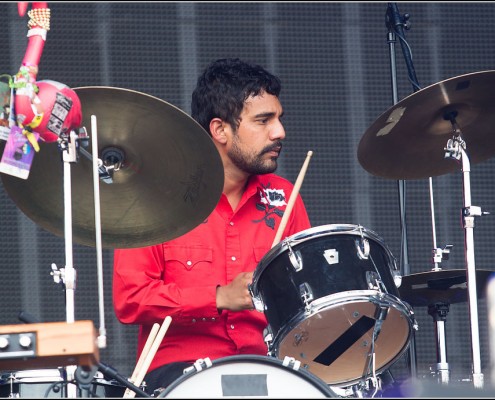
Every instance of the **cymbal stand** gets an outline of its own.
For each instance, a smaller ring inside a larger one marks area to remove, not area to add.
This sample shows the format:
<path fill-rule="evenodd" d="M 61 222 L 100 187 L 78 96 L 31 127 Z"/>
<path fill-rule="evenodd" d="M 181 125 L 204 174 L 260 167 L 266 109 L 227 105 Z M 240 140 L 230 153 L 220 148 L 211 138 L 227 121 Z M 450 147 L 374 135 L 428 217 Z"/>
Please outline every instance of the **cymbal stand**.
<path fill-rule="evenodd" d="M 441 383 L 446 384 L 449 382 L 450 374 L 449 365 L 447 361 L 446 336 L 445 324 L 447 315 L 449 311 L 449 304 L 443 303 L 438 303 L 428 305 L 428 312 L 432 317 L 435 324 L 437 362 L 436 367 L 436 375 Z M 449 257 L 450 249 L 454 246 L 450 245 L 446 245 L 444 249 L 438 248 L 437 249 L 436 230 L 432 178 L 429 178 L 430 201 L 432 224 L 433 258 L 434 267 L 431 271 L 440 271 L 442 268 L 438 266 L 443 260 L 447 260 Z"/>
<path fill-rule="evenodd" d="M 71 323 L 75 321 L 74 298 L 74 293 L 76 286 L 76 271 L 73 265 L 73 256 L 72 251 L 73 247 L 72 234 L 72 206 L 71 183 L 71 172 L 70 163 L 77 162 L 77 142 L 78 136 L 72 129 L 68 135 L 61 135 L 58 141 L 59 147 L 62 153 L 64 171 L 64 229 L 65 251 L 65 267 L 57 271 L 56 265 L 52 263 L 52 274 L 56 283 L 63 282 L 66 296 L 66 322 Z"/>
<path fill-rule="evenodd" d="M 436 342 L 437 356 L 436 373 L 439 378 L 439 381 L 443 384 L 449 383 L 450 374 L 449 365 L 447 361 L 447 354 L 445 328 L 446 318 L 449 311 L 449 304 L 445 303 L 437 303 L 428 305 L 428 314 L 432 316 L 435 324 Z"/>
<path fill-rule="evenodd" d="M 64 165 L 64 226 L 65 252 L 66 262 L 65 267 L 58 271 L 55 264 L 52 264 L 52 274 L 56 283 L 63 282 L 66 295 L 66 322 L 73 323 L 75 319 L 74 293 L 76 286 L 76 271 L 73 265 L 73 256 L 72 251 L 73 247 L 72 234 L 72 205 L 71 172 L 70 164 L 78 161 L 78 150 L 80 150 L 80 142 L 86 143 L 88 139 L 85 128 L 81 128 L 78 135 L 72 129 L 68 135 L 61 135 L 58 141 L 60 150 L 62 151 L 62 158 Z M 99 202 L 98 169 L 99 168 L 97 154 L 98 149 L 96 135 L 96 119 L 93 115 L 91 121 L 92 122 L 93 164 L 94 187 L 95 193 L 95 219 L 99 285 L 100 311 L 100 334 L 98 337 L 98 347 L 102 348 L 106 347 L 106 340 L 103 314 L 104 310 L 102 303 L 103 295 L 102 290 L 102 283 L 101 252 L 102 252 Z M 66 370 L 68 383 L 77 379 L 77 366 L 66 366 Z M 77 387 L 73 384 L 69 383 L 67 389 L 67 396 L 71 398 L 77 397 Z"/>
<path fill-rule="evenodd" d="M 431 213 L 432 231 L 433 253 L 433 259 L 434 267 L 431 271 L 439 271 L 443 269 L 438 265 L 444 260 L 448 260 L 451 248 L 453 247 L 453 245 L 447 244 L 443 249 L 437 247 L 436 233 L 435 214 L 434 206 L 433 187 L 432 179 L 433 178 L 429 177 L 429 183 L 430 203 Z"/>
<path fill-rule="evenodd" d="M 75 322 L 74 293 L 76 286 L 76 271 L 73 266 L 73 256 L 72 251 L 73 247 L 72 234 L 72 207 L 71 184 L 71 172 L 70 163 L 77 162 L 78 135 L 71 129 L 68 135 L 60 135 L 58 142 L 60 150 L 62 151 L 62 157 L 64 169 L 64 227 L 65 249 L 65 267 L 58 271 L 55 264 L 52 264 L 52 274 L 56 283 L 63 282 L 66 296 L 66 322 L 71 323 Z M 75 379 L 76 366 L 66 366 L 67 380 L 70 382 Z M 68 384 L 67 391 L 67 397 L 73 398 L 77 397 L 77 387 L 72 384 Z"/>
<path fill-rule="evenodd" d="M 466 144 L 461 135 L 461 131 L 456 121 L 457 111 L 453 110 L 447 110 L 444 115 L 444 119 L 451 122 L 453 130 L 453 138 L 448 140 L 445 149 L 445 158 L 452 158 L 458 161 L 461 161 L 463 177 L 463 187 L 464 207 L 462 211 L 463 223 L 465 234 L 465 256 L 467 272 L 467 278 L 468 300 L 470 316 L 471 337 L 471 341 L 473 365 L 473 382 L 475 388 L 483 388 L 483 375 L 481 372 L 481 362 L 478 317 L 476 276 L 474 246 L 474 217 L 483 215 L 480 207 L 474 206 L 471 203 L 470 172 L 470 165 L 469 158 L 466 152 Z"/>
<path fill-rule="evenodd" d="M 68 139 L 64 138 L 59 139 L 59 147 L 63 151 L 64 169 L 64 211 L 67 267 L 57 272 L 56 266 L 52 264 L 54 279 L 58 284 L 62 278 L 65 284 L 67 303 L 67 322 L 74 322 L 74 292 L 76 284 L 76 273 L 73 267 L 72 254 L 70 250 L 72 247 L 72 215 L 70 163 L 78 161 L 78 150 L 92 162 L 93 170 L 93 178 L 95 209 L 95 222 L 98 280 L 98 284 L 100 319 L 100 326 L 98 340 L 97 344 L 99 348 L 106 348 L 106 332 L 104 316 L 104 304 L 102 260 L 101 221 L 99 186 L 98 176 L 108 183 L 112 181 L 111 177 L 106 167 L 102 165 L 102 161 L 98 157 L 97 131 L 96 116 L 92 115 L 91 118 L 92 140 L 92 155 L 87 152 L 83 147 L 88 140 L 87 134 L 85 128 L 81 128 L 78 136 L 72 130 Z M 83 146 L 80 146 L 76 141 L 83 141 Z"/>

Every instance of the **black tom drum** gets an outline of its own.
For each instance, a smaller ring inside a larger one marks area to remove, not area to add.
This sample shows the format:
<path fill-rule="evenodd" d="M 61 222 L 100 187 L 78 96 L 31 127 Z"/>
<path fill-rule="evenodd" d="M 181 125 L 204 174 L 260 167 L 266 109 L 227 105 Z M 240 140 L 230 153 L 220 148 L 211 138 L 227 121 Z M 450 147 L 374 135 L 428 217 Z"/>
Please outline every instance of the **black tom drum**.
<path fill-rule="evenodd" d="M 254 272 L 251 293 L 256 309 L 265 313 L 268 323 L 265 339 L 269 347 L 269 355 L 279 358 L 290 357 L 300 360 L 306 369 L 330 385 L 343 385 L 352 384 L 368 377 L 367 373 L 379 373 L 398 359 L 407 348 L 416 325 L 411 307 L 399 299 L 398 285 L 401 278 L 393 255 L 377 234 L 359 225 L 335 224 L 311 228 L 287 238 L 271 249 L 262 259 Z M 374 358 L 373 369 L 367 368 L 372 354 Z"/>

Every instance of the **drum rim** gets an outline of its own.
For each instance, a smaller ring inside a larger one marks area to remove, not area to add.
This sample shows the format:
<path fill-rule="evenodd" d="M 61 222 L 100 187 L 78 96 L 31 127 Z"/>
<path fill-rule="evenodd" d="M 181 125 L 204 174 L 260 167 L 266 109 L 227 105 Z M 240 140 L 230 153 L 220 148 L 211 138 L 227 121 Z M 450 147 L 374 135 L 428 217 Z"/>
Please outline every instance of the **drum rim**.
<path fill-rule="evenodd" d="M 368 299 L 368 302 L 374 303 L 373 301 L 369 301 L 369 297 L 376 298 L 378 303 L 384 299 L 390 300 L 397 310 L 401 311 L 405 316 L 414 315 L 414 311 L 411 305 L 405 301 L 394 295 L 389 293 L 383 293 L 377 290 L 348 290 L 321 297 L 312 301 L 309 305 L 311 310 L 307 313 L 312 315 L 314 307 L 315 312 L 320 311 L 325 304 L 327 303 L 322 300 L 330 299 L 337 305 L 347 302 L 346 300 L 350 298 L 359 298 Z"/>
<path fill-rule="evenodd" d="M 211 360 L 212 365 L 201 370 L 192 369 L 182 375 L 171 383 L 160 393 L 159 397 L 165 397 L 178 386 L 191 377 L 198 374 L 207 369 L 213 368 L 216 366 L 220 366 L 226 363 L 230 365 L 230 363 L 255 361 L 256 363 L 265 364 L 270 364 L 278 366 L 287 371 L 295 375 L 300 375 L 307 381 L 313 383 L 316 388 L 321 389 L 321 392 L 328 397 L 338 397 L 329 385 L 317 376 L 301 367 L 296 370 L 288 366 L 285 366 L 283 361 L 276 357 L 253 354 L 244 354 L 240 355 L 235 355 L 227 356 Z"/>
<path fill-rule="evenodd" d="M 296 246 L 318 236 L 321 231 L 325 231 L 325 236 L 339 235 L 346 234 L 357 236 L 363 235 L 365 238 L 370 239 L 377 243 L 386 253 L 390 266 L 396 271 L 398 271 L 396 258 L 380 236 L 374 231 L 359 224 L 327 224 L 309 228 L 305 230 L 296 233 L 286 238 L 270 249 L 262 258 L 255 269 L 252 280 L 251 289 L 254 298 L 259 300 L 258 283 L 265 270 L 272 260 L 277 257 L 285 251 L 286 242 L 297 241 Z"/>

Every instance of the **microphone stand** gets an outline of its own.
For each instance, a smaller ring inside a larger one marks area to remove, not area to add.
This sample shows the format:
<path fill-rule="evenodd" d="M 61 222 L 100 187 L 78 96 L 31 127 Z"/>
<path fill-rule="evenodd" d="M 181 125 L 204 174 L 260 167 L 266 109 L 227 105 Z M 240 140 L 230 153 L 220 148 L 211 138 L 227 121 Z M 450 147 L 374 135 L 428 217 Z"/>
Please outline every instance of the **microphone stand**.
<path fill-rule="evenodd" d="M 395 47 L 396 37 L 398 34 L 408 71 L 410 80 L 413 82 L 413 86 L 415 90 L 419 89 L 415 72 L 409 50 L 406 43 L 403 29 L 404 25 L 408 29 L 407 21 L 409 17 L 407 14 L 402 18 L 395 3 L 388 3 L 386 15 L 386 26 L 388 29 L 387 39 L 390 51 L 390 60 L 393 102 L 395 106 L 398 102 L 397 77 L 397 71 L 395 57 Z M 405 196 L 406 186 L 404 180 L 398 180 L 399 198 L 399 203 L 401 222 L 401 270 L 403 275 L 410 275 L 410 270 L 408 256 L 407 229 L 405 207 Z M 417 365 L 415 345 L 415 336 L 413 332 L 409 349 L 409 365 L 411 377 L 417 378 Z"/>

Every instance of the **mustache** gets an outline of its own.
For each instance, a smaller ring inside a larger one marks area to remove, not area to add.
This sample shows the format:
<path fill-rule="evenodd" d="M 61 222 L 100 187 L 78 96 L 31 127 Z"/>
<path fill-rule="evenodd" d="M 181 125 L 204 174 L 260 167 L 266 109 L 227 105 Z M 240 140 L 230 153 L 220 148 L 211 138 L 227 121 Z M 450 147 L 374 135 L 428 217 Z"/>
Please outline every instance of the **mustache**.
<path fill-rule="evenodd" d="M 273 151 L 277 151 L 280 153 L 283 147 L 283 143 L 280 141 L 277 142 L 267 147 L 266 147 L 262 150 L 262 154 L 267 153 Z"/>

